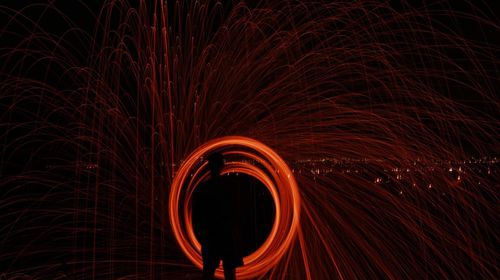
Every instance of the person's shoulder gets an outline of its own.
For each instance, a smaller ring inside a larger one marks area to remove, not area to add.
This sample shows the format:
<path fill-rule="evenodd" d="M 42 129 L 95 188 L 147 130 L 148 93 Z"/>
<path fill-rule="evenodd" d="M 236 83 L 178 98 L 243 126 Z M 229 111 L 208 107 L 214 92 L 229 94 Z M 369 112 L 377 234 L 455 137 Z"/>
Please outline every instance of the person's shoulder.
<path fill-rule="evenodd" d="M 233 181 L 233 176 L 229 176 L 226 174 L 227 175 L 222 175 L 221 177 L 221 181 L 230 183 L 231 182 Z"/>
<path fill-rule="evenodd" d="M 209 180 L 205 180 L 201 182 L 198 184 L 198 187 L 207 186 L 205 185 L 209 184 Z"/>
<path fill-rule="evenodd" d="M 200 190 L 204 190 L 208 189 L 211 184 L 212 186 L 212 183 L 210 179 L 206 180 L 205 180 L 198 184 L 198 186 L 196 188 Z"/>

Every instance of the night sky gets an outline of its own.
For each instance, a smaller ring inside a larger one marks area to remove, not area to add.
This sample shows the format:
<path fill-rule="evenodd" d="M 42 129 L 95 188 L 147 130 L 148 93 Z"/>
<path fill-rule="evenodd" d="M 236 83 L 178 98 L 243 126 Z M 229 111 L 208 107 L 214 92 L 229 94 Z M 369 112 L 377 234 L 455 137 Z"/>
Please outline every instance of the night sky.
<path fill-rule="evenodd" d="M 202 166 L 211 149 L 203 150 L 185 175 L 178 174 L 205 143 L 214 143 L 229 159 L 228 175 L 240 191 L 242 244 L 247 256 L 262 248 L 256 260 L 247 258 L 237 277 L 246 279 L 499 279 L 498 218 L 500 159 L 499 81 L 500 26 L 497 10 L 491 1 L 439 1 L 432 3 L 389 1 L 328 2 L 300 1 L 219 2 L 128 1 L 9 1 L 0 5 L 0 279 L 165 279 L 199 279 L 201 269 L 182 246 L 194 246 L 191 238 L 183 245 L 172 222 L 172 210 L 181 215 L 190 210 L 189 190 L 197 194 L 196 184 L 208 171 Z M 233 136 L 257 140 L 261 147 L 244 141 L 219 144 Z M 182 179 L 180 198 L 172 197 L 172 185 Z M 270 245 L 265 242 L 275 224 L 277 233 Z M 199 225 L 182 222 L 181 233 Z M 279 158 L 272 158 L 264 151 L 268 146 Z M 172 199 L 180 206 L 171 210 Z"/>

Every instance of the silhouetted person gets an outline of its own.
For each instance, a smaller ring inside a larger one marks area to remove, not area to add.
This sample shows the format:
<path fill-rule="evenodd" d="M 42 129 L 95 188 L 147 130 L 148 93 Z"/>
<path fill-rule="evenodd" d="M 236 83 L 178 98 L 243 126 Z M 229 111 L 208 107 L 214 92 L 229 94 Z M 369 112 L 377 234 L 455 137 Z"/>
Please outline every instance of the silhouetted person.
<path fill-rule="evenodd" d="M 197 230 L 202 248 L 203 268 L 203 279 L 214 279 L 214 274 L 221 260 L 223 261 L 224 275 L 225 279 L 235 279 L 235 268 L 243 265 L 243 259 L 239 247 L 239 230 L 237 193 L 237 187 L 233 186 L 227 176 L 221 176 L 220 173 L 224 166 L 224 160 L 221 153 L 213 153 L 208 158 L 208 165 L 210 169 L 209 179 L 199 185 L 199 191 L 194 198 L 193 209 L 193 220 L 198 219 L 199 228 Z"/>

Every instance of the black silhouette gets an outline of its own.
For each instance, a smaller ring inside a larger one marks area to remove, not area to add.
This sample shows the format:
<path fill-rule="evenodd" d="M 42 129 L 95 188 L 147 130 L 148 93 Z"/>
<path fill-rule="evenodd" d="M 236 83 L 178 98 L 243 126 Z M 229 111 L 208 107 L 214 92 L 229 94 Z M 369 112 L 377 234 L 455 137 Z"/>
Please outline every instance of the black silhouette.
<path fill-rule="evenodd" d="M 210 178 L 198 186 L 199 190 L 198 195 L 194 197 L 193 213 L 198 213 L 197 217 L 199 228 L 194 230 L 196 230 L 202 246 L 203 270 L 203 279 L 214 279 L 214 273 L 222 259 L 225 279 L 236 279 L 235 274 L 235 268 L 243 265 L 243 260 L 239 244 L 238 195 L 238 188 L 233 186 L 227 176 L 221 176 L 220 172 L 224 166 L 224 159 L 221 153 L 212 153 L 208 158 L 208 165 L 210 169 Z"/>

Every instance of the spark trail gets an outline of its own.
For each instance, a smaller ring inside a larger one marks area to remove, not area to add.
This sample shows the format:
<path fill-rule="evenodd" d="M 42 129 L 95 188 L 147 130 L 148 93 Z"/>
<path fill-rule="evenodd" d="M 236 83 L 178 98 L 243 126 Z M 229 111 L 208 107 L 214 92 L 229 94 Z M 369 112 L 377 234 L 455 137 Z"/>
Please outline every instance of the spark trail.
<path fill-rule="evenodd" d="M 292 169 L 300 198 L 300 219 L 296 233 L 278 260 L 247 277 L 267 279 L 498 279 L 498 207 L 498 172 L 488 177 L 473 168 L 464 168 L 458 179 L 436 162 L 462 162 L 470 157 L 499 156 L 498 43 L 499 23 L 493 12 L 483 3 L 456 8 L 444 1 L 432 6 L 395 5 L 377 1 L 338 1 L 331 3 L 308 1 L 260 1 L 256 3 L 203 1 L 175 2 L 140 0 L 136 6 L 126 1 L 105 1 L 97 10 L 78 1 L 73 4 L 30 4 L 18 7 L 0 5 L 1 30 L 0 85 L 0 278 L 27 277 L 85 279 L 89 278 L 178 279 L 196 277 L 197 268 L 181 250 L 169 221 L 169 197 L 173 179 L 189 155 L 204 144 L 219 137 L 238 136 L 254 139 L 273 149 Z M 331 172 L 320 176 L 321 159 L 370 163 L 363 173 Z M 396 178 L 380 179 L 385 170 L 404 167 L 409 171 Z M 299 162 L 315 162 L 314 169 L 298 168 Z M 245 277 L 244 266 L 237 273 Z"/>

